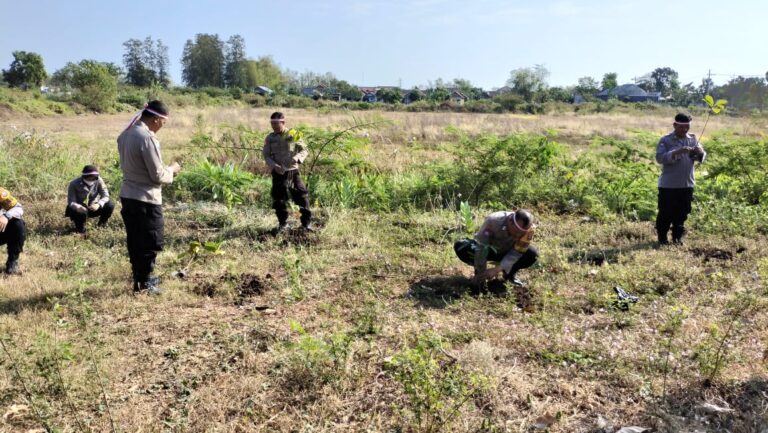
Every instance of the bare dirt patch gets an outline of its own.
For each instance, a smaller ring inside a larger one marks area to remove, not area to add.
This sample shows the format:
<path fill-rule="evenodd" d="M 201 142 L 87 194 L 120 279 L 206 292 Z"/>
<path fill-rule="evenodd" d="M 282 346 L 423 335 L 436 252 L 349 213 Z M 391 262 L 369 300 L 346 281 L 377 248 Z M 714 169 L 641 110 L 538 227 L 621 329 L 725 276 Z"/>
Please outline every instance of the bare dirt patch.
<path fill-rule="evenodd" d="M 717 248 L 694 248 L 690 250 L 695 256 L 702 257 L 704 263 L 710 260 L 724 260 L 728 261 L 733 260 L 735 255 L 746 250 L 742 248 L 737 249 L 735 253 L 730 251 Z"/>
<path fill-rule="evenodd" d="M 245 273 L 238 277 L 239 282 L 236 288 L 237 298 L 235 302 L 236 305 L 242 305 L 249 299 L 253 297 L 262 295 L 265 291 L 269 289 L 272 278 L 272 274 L 266 274 L 263 279 L 257 275 Z"/>

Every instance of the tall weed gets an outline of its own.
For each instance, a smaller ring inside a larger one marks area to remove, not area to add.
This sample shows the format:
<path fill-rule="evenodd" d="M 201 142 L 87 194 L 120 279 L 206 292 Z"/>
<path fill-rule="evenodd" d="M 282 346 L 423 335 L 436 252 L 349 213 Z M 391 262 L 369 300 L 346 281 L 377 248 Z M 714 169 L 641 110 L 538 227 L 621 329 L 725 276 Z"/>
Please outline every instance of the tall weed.
<path fill-rule="evenodd" d="M 234 205 L 243 203 L 250 187 L 255 180 L 255 176 L 249 172 L 243 170 L 233 163 L 219 164 L 213 163 L 206 160 L 202 160 L 190 169 L 182 172 L 167 191 L 175 198 L 212 201 L 224 203 L 230 208 Z"/>
<path fill-rule="evenodd" d="M 463 406 L 475 396 L 487 390 L 490 386 L 488 378 L 481 374 L 465 370 L 459 363 L 444 350 L 442 338 L 434 334 L 430 333 L 418 337 L 414 345 L 393 356 L 386 361 L 385 367 L 396 381 L 402 385 L 405 394 L 410 402 L 401 409 L 411 423 L 414 430 L 424 432 L 436 432 L 446 430 L 459 414 Z"/>

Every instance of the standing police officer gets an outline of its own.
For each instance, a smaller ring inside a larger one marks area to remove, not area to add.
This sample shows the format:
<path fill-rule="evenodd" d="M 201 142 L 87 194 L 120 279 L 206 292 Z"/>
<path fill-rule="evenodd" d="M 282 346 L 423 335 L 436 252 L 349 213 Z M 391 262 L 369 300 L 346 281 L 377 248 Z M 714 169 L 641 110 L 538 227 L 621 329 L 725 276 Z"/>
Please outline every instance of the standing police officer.
<path fill-rule="evenodd" d="M 179 164 L 175 162 L 168 167 L 163 164 L 160 151 L 160 144 L 155 134 L 165 125 L 169 114 L 168 107 L 160 101 L 155 100 L 146 104 L 138 119 L 134 120 L 120 135 L 117 140 L 123 180 L 120 196 L 122 207 L 121 213 L 126 229 L 127 245 L 133 272 L 133 292 L 146 291 L 150 294 L 159 294 L 163 291 L 157 286 L 159 279 L 150 276 L 154 269 L 157 253 L 163 249 L 163 234 L 164 226 L 161 191 L 162 185 L 171 183 L 180 170 Z"/>
<path fill-rule="evenodd" d="M 694 162 L 702 162 L 706 158 L 706 153 L 694 135 L 688 133 L 692 119 L 690 115 L 683 113 L 679 113 L 674 117 L 673 132 L 661 138 L 657 146 L 656 155 L 656 161 L 663 166 L 658 182 L 658 212 L 656 222 L 656 227 L 659 245 L 668 245 L 667 235 L 671 224 L 672 232 L 672 242 L 678 244 L 682 243 L 686 232 L 684 224 L 691 210 L 695 183 L 694 176 Z"/>
<path fill-rule="evenodd" d="M 273 132 L 267 135 L 262 152 L 266 163 L 271 170 L 272 180 L 271 195 L 278 222 L 278 232 L 288 229 L 288 203 L 289 197 L 299 206 L 300 210 L 302 227 L 308 231 L 314 231 L 311 225 L 311 219 L 312 215 L 308 195 L 308 190 L 300 178 L 299 165 L 303 163 L 308 155 L 308 151 L 298 132 L 285 128 L 285 115 L 280 112 L 276 112 L 271 115 L 270 121 Z"/>

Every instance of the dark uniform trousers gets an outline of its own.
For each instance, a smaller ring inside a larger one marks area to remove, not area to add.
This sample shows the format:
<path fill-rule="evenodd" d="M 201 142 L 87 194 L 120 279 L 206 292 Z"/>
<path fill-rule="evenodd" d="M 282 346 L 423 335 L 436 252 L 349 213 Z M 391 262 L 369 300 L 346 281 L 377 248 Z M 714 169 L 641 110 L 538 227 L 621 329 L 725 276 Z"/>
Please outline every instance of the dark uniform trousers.
<path fill-rule="evenodd" d="M 457 256 L 462 262 L 474 266 L 475 252 L 480 247 L 474 239 L 460 239 L 454 243 L 454 249 Z M 529 246 L 527 250 L 518 260 L 513 266 L 509 273 L 504 273 L 505 279 L 509 279 L 515 276 L 518 271 L 532 266 L 536 261 L 538 257 L 538 252 L 535 247 Z M 488 252 L 487 259 L 490 262 L 501 262 L 505 255 L 492 250 Z"/>
<path fill-rule="evenodd" d="M 23 220 L 17 218 L 13 218 L 9 220 L 4 232 L 0 232 L 0 245 L 7 245 L 7 250 L 8 254 L 7 261 L 10 262 L 18 260 L 20 253 L 22 252 L 26 236 L 26 228 Z"/>
<path fill-rule="evenodd" d="M 666 241 L 668 232 L 671 224 L 673 240 L 679 241 L 685 233 L 685 229 L 684 224 L 691 210 L 694 188 L 658 188 L 659 192 L 658 197 L 658 212 L 656 220 L 656 227 L 659 240 Z"/>
<path fill-rule="evenodd" d="M 133 272 L 134 282 L 144 283 L 148 281 L 151 274 L 154 269 L 157 253 L 163 249 L 164 219 L 161 205 L 152 204 L 133 199 L 121 198 L 122 207 L 121 213 L 126 229 L 128 250 Z"/>
<path fill-rule="evenodd" d="M 72 210 L 70 206 L 67 206 L 65 212 L 65 216 L 70 218 L 75 225 L 77 231 L 81 233 L 85 232 L 85 225 L 87 218 L 93 218 L 97 216 L 99 217 L 99 225 L 105 225 L 113 213 L 115 207 L 114 202 L 110 200 L 98 209 L 95 211 L 87 210 L 87 213 L 80 213 Z"/>
<path fill-rule="evenodd" d="M 289 197 L 300 207 L 301 219 L 301 223 L 306 226 L 310 222 L 312 214 L 311 214 L 307 188 L 302 181 L 298 170 L 290 170 L 282 174 L 272 173 L 272 178 L 271 197 L 273 201 L 273 208 L 280 224 L 286 223 L 289 214 L 287 209 Z"/>

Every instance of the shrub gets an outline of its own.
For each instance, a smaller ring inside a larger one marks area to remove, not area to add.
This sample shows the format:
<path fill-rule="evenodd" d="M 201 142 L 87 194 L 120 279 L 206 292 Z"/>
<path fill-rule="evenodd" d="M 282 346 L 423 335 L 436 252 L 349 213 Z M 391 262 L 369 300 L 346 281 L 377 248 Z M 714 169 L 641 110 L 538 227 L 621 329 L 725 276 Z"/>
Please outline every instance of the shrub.
<path fill-rule="evenodd" d="M 111 110 L 117 100 L 117 93 L 118 71 L 113 64 L 99 62 L 91 60 L 83 60 L 77 64 L 69 63 L 63 68 L 55 72 L 52 78 L 52 82 L 58 85 L 69 86 L 78 90 L 74 96 L 74 101 L 93 111 L 104 112 Z"/>
<path fill-rule="evenodd" d="M 430 432 L 449 430 L 447 426 L 459 415 L 463 406 L 475 396 L 487 390 L 490 386 L 490 380 L 481 374 L 467 371 L 445 352 L 441 338 L 434 334 L 429 333 L 418 337 L 414 345 L 391 357 L 385 363 L 385 368 L 396 381 L 401 384 L 410 404 L 401 409 L 411 422 L 415 431 Z"/>
<path fill-rule="evenodd" d="M 230 207 L 235 204 L 242 204 L 245 199 L 245 195 L 255 179 L 251 173 L 242 170 L 237 166 L 231 163 L 221 165 L 212 163 L 207 160 L 203 160 L 190 169 L 182 172 L 176 179 L 171 188 L 166 189 L 175 197 L 188 197 L 198 200 L 207 200 L 221 202 Z"/>
<path fill-rule="evenodd" d="M 433 102 L 428 100 L 421 100 L 414 102 L 405 106 L 406 111 L 413 112 L 424 112 L 435 111 L 437 105 Z"/>
<path fill-rule="evenodd" d="M 138 109 L 142 108 L 144 103 L 147 101 L 143 93 L 136 89 L 132 89 L 127 87 L 120 90 L 117 99 L 118 102 L 130 105 L 135 108 Z"/>
<path fill-rule="evenodd" d="M 224 88 L 214 87 L 203 87 L 198 90 L 204 93 L 213 98 L 229 97 L 231 94 L 229 90 Z"/>
<path fill-rule="evenodd" d="M 499 113 L 503 111 L 503 107 L 499 104 L 491 100 L 483 99 L 485 100 L 477 100 L 469 101 L 465 103 L 464 108 L 466 111 L 478 113 Z"/>
<path fill-rule="evenodd" d="M 475 203 L 494 201 L 502 203 L 517 203 L 528 200 L 527 192 L 519 193 L 523 187 L 527 190 L 537 183 L 533 179 L 542 179 L 551 175 L 552 164 L 561 152 L 559 145 L 547 137 L 528 134 L 515 134 L 504 137 L 489 135 L 470 137 L 454 130 L 458 143 L 450 151 L 462 164 L 443 164 L 433 167 L 434 175 L 427 184 L 434 193 L 447 193 L 451 198 L 459 194 Z"/>
<path fill-rule="evenodd" d="M 350 347 L 353 339 L 349 334 L 341 332 L 333 334 L 327 337 L 317 337 L 310 335 L 297 321 L 291 321 L 290 326 L 292 331 L 298 334 L 297 341 L 286 342 L 272 369 L 281 392 L 281 396 L 289 398 L 292 403 L 309 403 L 319 397 L 322 386 L 343 381 L 345 375 L 349 373 L 345 368 L 351 355 Z"/>
<path fill-rule="evenodd" d="M 249 93 L 243 94 L 242 100 L 248 104 L 253 107 L 265 107 L 267 104 L 267 98 L 261 95 Z"/>
<path fill-rule="evenodd" d="M 493 101 L 500 105 L 505 110 L 514 112 L 519 111 L 526 105 L 526 101 L 522 96 L 512 93 L 505 93 L 494 98 Z"/>

